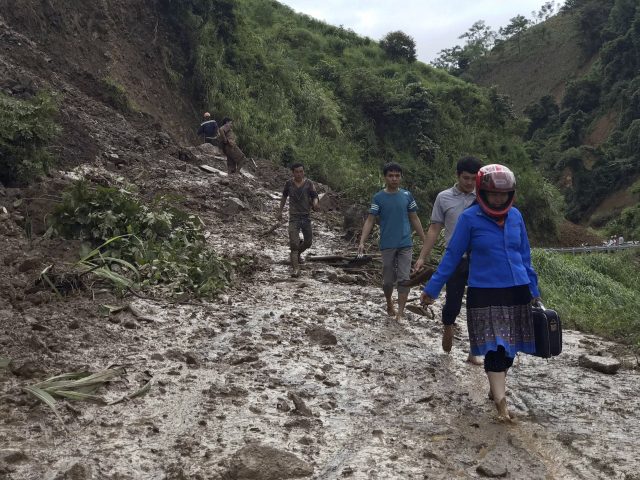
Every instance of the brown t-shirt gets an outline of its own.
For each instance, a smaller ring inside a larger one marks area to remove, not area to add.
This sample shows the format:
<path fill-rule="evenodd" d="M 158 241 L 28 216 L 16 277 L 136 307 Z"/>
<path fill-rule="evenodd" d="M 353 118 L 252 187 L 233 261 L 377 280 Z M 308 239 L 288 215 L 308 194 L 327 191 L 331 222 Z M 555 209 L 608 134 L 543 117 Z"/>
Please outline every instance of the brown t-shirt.
<path fill-rule="evenodd" d="M 313 201 L 313 200 L 317 195 L 314 185 L 310 180 L 306 179 L 300 188 L 295 185 L 294 181 L 290 179 L 286 183 L 283 192 L 283 197 L 289 197 L 289 215 L 290 219 L 298 219 L 302 217 L 309 217 Z"/>

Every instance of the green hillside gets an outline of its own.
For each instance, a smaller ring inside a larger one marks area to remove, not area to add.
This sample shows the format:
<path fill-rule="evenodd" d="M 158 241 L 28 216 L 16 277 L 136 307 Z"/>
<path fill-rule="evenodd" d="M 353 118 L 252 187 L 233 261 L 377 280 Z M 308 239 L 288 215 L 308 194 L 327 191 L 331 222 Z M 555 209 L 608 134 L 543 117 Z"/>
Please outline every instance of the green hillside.
<path fill-rule="evenodd" d="M 243 148 L 249 155 L 265 157 L 286 165 L 295 160 L 304 162 L 309 168 L 311 177 L 328 184 L 364 205 L 380 185 L 379 168 L 386 161 L 397 161 L 407 168 L 407 184 L 427 213 L 437 192 L 453 183 L 455 162 L 464 154 L 475 154 L 487 162 L 505 163 L 517 172 L 520 181 L 519 202 L 534 237 L 551 239 L 560 218 L 558 196 L 554 188 L 544 182 L 535 174 L 521 138 L 526 125 L 516 118 L 507 99 L 493 90 L 475 86 L 417 61 L 390 48 L 384 49 L 375 41 L 296 13 L 279 3 L 260 0 L 203 0 L 187 2 L 163 0 L 164 15 L 182 35 L 183 40 L 167 67 L 176 73 L 176 77 L 215 117 L 229 116 L 235 119 Z"/>
<path fill-rule="evenodd" d="M 469 69 L 463 73 L 462 78 L 487 87 L 498 85 L 501 91 L 510 97 L 517 112 L 522 113 L 528 105 L 546 95 L 550 95 L 558 102 L 562 99 L 567 81 L 579 75 L 582 70 L 587 69 L 592 59 L 585 54 L 580 46 L 581 35 L 574 14 L 554 15 L 544 23 L 533 26 L 523 34 L 519 45 L 514 41 L 497 45 L 490 54 L 482 57 L 470 64 Z"/>
<path fill-rule="evenodd" d="M 541 24 L 531 28 L 522 35 L 519 48 L 514 40 L 510 40 L 475 63 L 464 75 L 484 85 L 496 84 L 501 92 L 508 93 L 529 121 L 525 135 L 526 149 L 533 161 L 553 183 L 563 189 L 567 205 L 567 216 L 571 221 L 588 223 L 611 234 L 623 234 L 628 238 L 640 238 L 640 216 L 638 180 L 640 176 L 640 27 L 640 9 L 636 0 L 572 0 L 567 2 L 560 14 Z"/>

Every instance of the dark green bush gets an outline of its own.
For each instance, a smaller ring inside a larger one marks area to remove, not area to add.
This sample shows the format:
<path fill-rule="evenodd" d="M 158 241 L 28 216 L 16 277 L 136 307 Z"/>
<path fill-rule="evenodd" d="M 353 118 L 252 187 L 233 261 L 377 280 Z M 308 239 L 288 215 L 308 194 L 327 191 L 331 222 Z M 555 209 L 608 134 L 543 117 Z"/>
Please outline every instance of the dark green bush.
<path fill-rule="evenodd" d="M 109 244 L 103 255 L 128 262 L 136 266 L 142 279 L 141 287 L 161 285 L 169 289 L 170 294 L 190 293 L 198 296 L 213 297 L 231 281 L 232 264 L 218 256 L 205 242 L 201 221 L 197 216 L 188 214 L 174 207 L 175 199 L 160 197 L 149 206 L 143 204 L 132 194 L 123 190 L 90 185 L 85 182 L 78 182 L 64 193 L 62 202 L 56 209 L 52 219 L 52 230 L 63 236 L 88 241 L 94 248 L 115 237 L 124 236 Z"/>
<path fill-rule="evenodd" d="M 54 120 L 58 110 L 57 99 L 49 93 L 41 92 L 31 99 L 27 100 L 17 99 L 0 92 L 0 182 L 7 185 L 19 185 L 27 183 L 39 174 L 46 172 L 53 162 L 53 157 L 47 148 L 60 132 L 60 128 Z"/>

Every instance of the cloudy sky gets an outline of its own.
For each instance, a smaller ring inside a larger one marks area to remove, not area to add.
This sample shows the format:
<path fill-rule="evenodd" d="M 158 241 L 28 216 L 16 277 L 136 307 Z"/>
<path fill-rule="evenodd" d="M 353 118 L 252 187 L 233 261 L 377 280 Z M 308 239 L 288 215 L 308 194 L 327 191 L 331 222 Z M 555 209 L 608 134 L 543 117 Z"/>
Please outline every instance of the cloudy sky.
<path fill-rule="evenodd" d="M 362 35 L 379 41 L 389 31 L 401 30 L 414 38 L 416 42 L 418 59 L 427 63 L 437 57 L 440 50 L 464 43 L 458 39 L 476 20 L 483 20 L 494 30 L 509 23 L 509 19 L 519 14 L 531 19 L 532 10 L 538 11 L 546 0 L 402 0 L 277 0 L 298 12 L 304 13 L 333 25 L 349 28 Z M 556 0 L 556 4 L 562 4 L 564 0 Z"/>

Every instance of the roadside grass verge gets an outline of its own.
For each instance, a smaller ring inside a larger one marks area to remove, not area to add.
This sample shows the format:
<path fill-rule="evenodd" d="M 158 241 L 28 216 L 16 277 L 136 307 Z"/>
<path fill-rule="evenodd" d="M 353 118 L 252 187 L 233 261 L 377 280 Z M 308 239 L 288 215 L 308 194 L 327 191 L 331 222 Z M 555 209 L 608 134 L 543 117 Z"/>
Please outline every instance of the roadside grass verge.
<path fill-rule="evenodd" d="M 538 272 L 541 291 L 545 305 L 558 311 L 565 326 L 585 332 L 598 334 L 610 339 L 640 347 L 640 251 L 628 251 L 611 254 L 570 255 L 550 252 L 534 249 L 532 254 L 534 266 Z"/>

